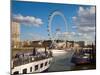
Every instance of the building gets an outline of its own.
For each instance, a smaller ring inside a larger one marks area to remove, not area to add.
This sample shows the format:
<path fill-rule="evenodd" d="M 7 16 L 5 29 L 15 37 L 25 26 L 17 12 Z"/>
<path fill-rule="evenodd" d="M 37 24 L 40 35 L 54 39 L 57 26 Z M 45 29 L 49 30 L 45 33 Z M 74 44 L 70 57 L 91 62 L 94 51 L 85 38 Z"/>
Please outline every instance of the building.
<path fill-rule="evenodd" d="M 19 47 L 20 39 L 20 24 L 16 22 L 12 22 L 11 25 L 11 46 L 14 48 L 18 48 Z"/>
<path fill-rule="evenodd" d="M 85 42 L 83 41 L 78 41 L 77 44 L 79 44 L 80 47 L 84 47 L 85 46 Z"/>

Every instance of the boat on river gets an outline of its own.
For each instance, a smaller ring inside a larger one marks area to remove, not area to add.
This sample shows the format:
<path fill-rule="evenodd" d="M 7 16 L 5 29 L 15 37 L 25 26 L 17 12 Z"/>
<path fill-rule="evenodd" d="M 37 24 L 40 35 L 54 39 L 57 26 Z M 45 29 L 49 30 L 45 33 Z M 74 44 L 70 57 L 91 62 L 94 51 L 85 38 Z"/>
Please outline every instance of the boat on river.
<path fill-rule="evenodd" d="M 16 54 L 16 55 L 12 60 L 12 64 L 11 69 L 12 67 L 12 72 L 11 73 L 15 75 L 22 74 L 28 74 L 40 72 L 46 71 L 50 66 L 52 62 L 53 59 L 52 52 L 48 50 L 49 51 L 41 52 L 36 52 L 36 51 L 34 48 L 33 51 L 28 53 L 24 53 Z"/>

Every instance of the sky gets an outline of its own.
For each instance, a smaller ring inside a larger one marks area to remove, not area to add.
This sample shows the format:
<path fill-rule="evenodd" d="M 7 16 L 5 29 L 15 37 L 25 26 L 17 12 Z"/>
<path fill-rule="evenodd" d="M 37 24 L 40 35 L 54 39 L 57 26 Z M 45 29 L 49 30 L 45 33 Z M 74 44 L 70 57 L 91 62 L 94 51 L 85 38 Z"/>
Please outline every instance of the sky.
<path fill-rule="evenodd" d="M 20 36 L 21 40 L 37 40 L 48 39 L 48 31 L 47 33 L 48 27 L 48 20 L 56 10 L 57 11 L 61 13 L 62 13 L 66 20 L 67 24 L 66 26 L 64 19 L 61 15 L 55 15 L 51 23 L 51 32 L 54 37 L 55 34 L 57 29 L 60 29 L 60 31 L 62 34 L 62 36 L 65 35 L 67 36 L 63 38 L 69 40 L 77 40 L 94 41 L 95 39 L 95 12 L 95 6 L 85 5 L 79 5 L 65 4 L 49 3 L 33 2 L 16 1 L 12 1 L 11 8 L 12 21 L 18 22 L 20 25 Z"/>

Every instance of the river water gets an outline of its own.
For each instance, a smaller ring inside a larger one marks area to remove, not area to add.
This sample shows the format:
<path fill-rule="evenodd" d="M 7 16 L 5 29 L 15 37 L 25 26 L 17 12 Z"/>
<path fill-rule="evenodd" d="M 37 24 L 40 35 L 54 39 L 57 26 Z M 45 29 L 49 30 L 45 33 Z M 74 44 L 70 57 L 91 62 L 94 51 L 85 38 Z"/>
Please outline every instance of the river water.
<path fill-rule="evenodd" d="M 52 72 L 61 71 L 71 70 L 71 69 L 74 65 L 75 64 L 71 63 L 71 58 L 73 54 L 73 52 L 71 51 L 67 52 L 65 51 L 61 51 L 57 50 L 57 52 L 55 51 L 53 51 L 53 57 L 54 55 L 52 63 L 49 69 L 48 68 L 48 72 Z"/>
<path fill-rule="evenodd" d="M 96 65 L 90 65 L 92 64 L 88 65 L 83 65 L 77 66 L 73 63 L 71 63 L 71 59 L 74 53 L 74 51 L 73 50 L 69 51 L 61 51 L 57 50 L 56 52 L 54 49 L 53 53 L 53 57 L 54 55 L 52 63 L 48 70 L 48 72 L 52 72 L 65 71 L 79 70 L 83 70 L 94 69 L 96 68 Z"/>

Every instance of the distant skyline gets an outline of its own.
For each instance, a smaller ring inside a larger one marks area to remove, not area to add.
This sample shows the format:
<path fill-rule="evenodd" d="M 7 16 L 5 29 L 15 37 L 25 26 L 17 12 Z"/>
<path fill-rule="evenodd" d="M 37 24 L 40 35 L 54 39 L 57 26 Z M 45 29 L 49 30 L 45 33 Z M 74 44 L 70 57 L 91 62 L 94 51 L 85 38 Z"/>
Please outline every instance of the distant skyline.
<path fill-rule="evenodd" d="M 59 28 L 61 29 L 61 32 L 67 35 L 69 35 L 70 38 L 66 37 L 67 40 L 79 40 L 90 41 L 94 41 L 95 39 L 95 12 L 96 14 L 95 10 L 95 6 L 85 5 L 79 5 L 65 4 L 49 3 L 33 2 L 12 1 L 12 20 L 16 22 L 20 23 L 20 32 L 21 32 L 20 36 L 21 40 L 37 40 L 48 39 L 48 31 L 47 33 L 48 19 L 49 15 L 56 10 L 62 12 L 65 17 L 67 21 L 67 25 L 69 26 L 69 32 L 66 31 L 65 27 L 66 27 L 64 22 L 61 16 L 58 15 L 54 17 L 53 21 L 52 22 L 51 29 L 52 33 L 55 33 L 56 29 Z"/>

